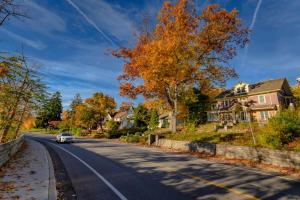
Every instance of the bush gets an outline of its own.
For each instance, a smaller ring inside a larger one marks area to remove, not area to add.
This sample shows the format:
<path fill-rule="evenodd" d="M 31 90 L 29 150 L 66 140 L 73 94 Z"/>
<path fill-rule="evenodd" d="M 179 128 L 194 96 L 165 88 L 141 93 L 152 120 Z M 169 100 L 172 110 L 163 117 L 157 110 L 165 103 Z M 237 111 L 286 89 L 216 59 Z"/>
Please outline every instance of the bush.
<path fill-rule="evenodd" d="M 129 143 L 138 143 L 139 141 L 139 136 L 137 135 L 129 135 L 128 137 L 127 135 L 127 140 L 125 140 Z"/>
<path fill-rule="evenodd" d="M 115 130 L 111 130 L 104 133 L 104 135 L 105 137 L 110 139 L 115 138 L 120 138 L 122 136 L 130 135 L 135 134 L 140 132 L 141 133 L 145 132 L 146 130 L 146 128 L 142 127 L 144 128 L 133 128 L 127 129 Z"/>
<path fill-rule="evenodd" d="M 137 143 L 146 144 L 147 140 L 147 137 L 138 135 L 128 135 L 126 136 L 122 136 L 118 139 L 121 141 L 129 143 Z"/>
<path fill-rule="evenodd" d="M 186 129 L 187 133 L 195 133 L 197 128 L 195 123 L 193 122 L 189 122 L 187 125 L 187 131 Z"/>
<path fill-rule="evenodd" d="M 105 123 L 105 127 L 109 130 L 114 130 L 118 129 L 119 125 L 119 123 L 113 120 L 110 120 Z"/>
<path fill-rule="evenodd" d="M 72 128 L 70 132 L 74 135 L 77 136 L 82 136 L 82 129 L 80 128 Z"/>
<path fill-rule="evenodd" d="M 296 137 L 300 136 L 300 115 L 296 111 L 286 110 L 278 113 L 276 116 L 269 119 L 268 125 L 273 129 L 277 136 L 280 140 L 282 144 L 286 144 L 291 141 Z"/>
<path fill-rule="evenodd" d="M 281 140 L 273 129 L 268 126 L 266 126 L 259 131 L 256 136 L 259 147 L 260 146 L 264 147 L 277 149 L 282 148 L 283 144 Z"/>

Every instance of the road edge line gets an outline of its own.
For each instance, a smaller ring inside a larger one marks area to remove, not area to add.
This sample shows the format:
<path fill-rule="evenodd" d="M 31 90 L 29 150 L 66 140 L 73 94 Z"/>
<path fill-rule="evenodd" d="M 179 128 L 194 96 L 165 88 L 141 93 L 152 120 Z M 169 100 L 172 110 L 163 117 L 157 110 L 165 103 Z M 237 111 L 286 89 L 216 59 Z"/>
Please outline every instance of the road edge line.
<path fill-rule="evenodd" d="M 57 147 L 62 150 L 69 154 L 78 160 L 88 168 L 100 179 L 117 195 L 121 200 L 129 200 L 120 192 L 107 180 L 93 168 L 88 164 L 80 158 L 74 154 L 64 148 L 61 147 L 55 144 L 47 142 L 50 144 Z"/>

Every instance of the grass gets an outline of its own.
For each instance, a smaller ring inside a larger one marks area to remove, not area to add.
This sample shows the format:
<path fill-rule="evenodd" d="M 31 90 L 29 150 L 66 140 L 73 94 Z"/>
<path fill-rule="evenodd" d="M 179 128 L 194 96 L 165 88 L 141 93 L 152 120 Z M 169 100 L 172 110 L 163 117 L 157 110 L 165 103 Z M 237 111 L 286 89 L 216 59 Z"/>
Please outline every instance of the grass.
<path fill-rule="evenodd" d="M 40 128 L 33 128 L 31 129 L 23 129 L 22 132 L 38 133 L 47 134 L 58 134 L 59 130 L 49 130 L 48 128 L 48 130 Z"/>
<path fill-rule="evenodd" d="M 203 125 L 191 131 L 188 127 L 183 128 L 179 131 L 175 133 L 168 133 L 164 134 L 165 138 L 174 140 L 183 141 L 198 141 L 212 143 L 226 144 L 246 146 L 254 146 L 254 145 L 249 125 L 249 123 L 240 123 L 231 128 L 226 131 L 222 130 L 216 131 L 215 127 L 216 127 L 217 123 L 208 123 Z M 253 123 L 252 125 L 255 135 L 258 129 L 259 129 L 257 124 Z"/>

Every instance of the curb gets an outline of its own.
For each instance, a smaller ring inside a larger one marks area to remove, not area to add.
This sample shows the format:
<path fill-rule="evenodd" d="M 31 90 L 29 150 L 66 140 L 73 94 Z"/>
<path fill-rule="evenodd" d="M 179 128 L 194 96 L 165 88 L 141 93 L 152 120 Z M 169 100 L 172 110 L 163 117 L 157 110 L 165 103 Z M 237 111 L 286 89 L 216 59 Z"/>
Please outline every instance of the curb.
<path fill-rule="evenodd" d="M 46 156 L 46 158 L 48 163 L 49 169 L 48 167 L 49 171 L 49 179 L 48 196 L 48 200 L 55 200 L 57 199 L 56 182 L 54 172 L 53 164 L 51 158 L 47 149 L 42 145 L 45 150 Z"/>

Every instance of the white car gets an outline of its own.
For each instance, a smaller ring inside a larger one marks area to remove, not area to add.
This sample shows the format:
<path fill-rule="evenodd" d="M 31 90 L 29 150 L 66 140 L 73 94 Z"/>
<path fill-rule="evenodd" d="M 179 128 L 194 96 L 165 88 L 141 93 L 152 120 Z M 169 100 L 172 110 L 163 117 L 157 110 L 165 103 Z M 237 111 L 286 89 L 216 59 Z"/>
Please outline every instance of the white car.
<path fill-rule="evenodd" d="M 74 142 L 74 137 L 69 133 L 61 133 L 56 136 L 56 141 L 59 143 L 70 142 Z"/>

